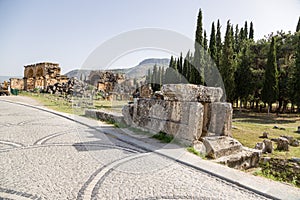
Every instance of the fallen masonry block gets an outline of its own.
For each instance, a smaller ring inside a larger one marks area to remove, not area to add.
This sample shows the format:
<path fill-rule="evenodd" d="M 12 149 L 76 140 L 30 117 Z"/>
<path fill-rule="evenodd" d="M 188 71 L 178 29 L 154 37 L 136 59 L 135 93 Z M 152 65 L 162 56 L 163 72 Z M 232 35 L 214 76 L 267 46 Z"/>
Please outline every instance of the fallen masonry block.
<path fill-rule="evenodd" d="M 213 158 L 214 159 L 240 152 L 241 151 L 243 146 L 242 145 L 240 142 L 230 137 L 222 136 L 216 136 L 214 137 L 206 137 L 202 138 L 202 142 L 203 142 L 206 148 L 206 153 L 209 158 Z"/>

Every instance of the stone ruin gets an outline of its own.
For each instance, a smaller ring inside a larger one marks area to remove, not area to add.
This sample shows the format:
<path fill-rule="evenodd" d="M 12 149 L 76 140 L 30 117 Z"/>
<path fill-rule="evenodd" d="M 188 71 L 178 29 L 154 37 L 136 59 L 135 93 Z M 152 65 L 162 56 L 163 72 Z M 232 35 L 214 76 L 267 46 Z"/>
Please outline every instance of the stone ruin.
<path fill-rule="evenodd" d="M 102 97 L 107 100 L 129 100 L 135 88 L 134 81 L 132 80 L 125 79 L 125 75 L 120 73 L 115 73 L 111 71 L 103 71 L 99 70 L 97 71 L 91 71 L 88 77 L 88 81 L 87 82 L 95 87 L 96 87 L 98 92 L 101 93 Z"/>
<path fill-rule="evenodd" d="M 24 77 L 23 79 L 15 78 L 11 78 L 10 81 L 10 88 L 13 89 L 23 90 L 28 91 L 32 91 L 36 89 L 43 91 L 47 90 L 48 86 L 52 86 L 57 83 L 63 84 L 64 83 L 68 82 L 68 77 L 60 74 L 61 70 L 59 66 L 59 64 L 47 62 L 41 62 L 43 63 L 38 63 L 24 66 Z"/>
<path fill-rule="evenodd" d="M 176 140 L 185 145 L 192 146 L 201 153 L 219 162 L 235 168 L 248 168 L 256 166 L 258 164 L 261 151 L 247 148 L 242 146 L 241 143 L 231 137 L 232 121 L 232 114 L 233 110 L 231 104 L 226 102 L 221 102 L 223 92 L 221 88 L 207 87 L 199 85 L 185 84 L 168 84 L 162 86 L 160 98 L 135 98 L 133 103 L 124 106 L 122 111 L 126 124 L 135 127 L 140 127 L 154 133 L 163 132 L 167 134 L 173 135 Z"/>
<path fill-rule="evenodd" d="M 46 90 L 49 85 L 53 85 L 56 83 L 64 83 L 68 81 L 68 77 L 60 74 L 61 70 L 59 66 L 59 64 L 46 62 L 42 62 L 44 63 L 40 63 L 24 66 L 24 79 L 23 77 L 24 83 L 24 90 L 33 90 L 37 88 L 41 90 Z"/>

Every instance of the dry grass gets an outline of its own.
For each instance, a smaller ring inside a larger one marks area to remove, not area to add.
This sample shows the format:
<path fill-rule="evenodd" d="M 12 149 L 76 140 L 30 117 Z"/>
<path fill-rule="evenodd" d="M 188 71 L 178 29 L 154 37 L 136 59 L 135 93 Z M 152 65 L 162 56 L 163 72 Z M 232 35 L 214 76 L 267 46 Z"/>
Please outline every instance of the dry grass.
<path fill-rule="evenodd" d="M 233 137 L 239 140 L 243 145 L 248 147 L 253 148 L 257 142 L 264 141 L 261 137 L 263 132 L 269 132 L 269 138 L 277 138 L 282 135 L 287 135 L 292 136 L 300 141 L 300 134 L 296 132 L 298 126 L 300 126 L 300 116 L 293 114 L 282 114 L 278 116 L 272 114 L 268 115 L 264 113 L 242 113 L 236 112 L 233 117 L 233 124 L 236 128 L 233 129 Z M 282 152 L 275 150 L 272 156 L 274 157 L 287 158 L 296 157 L 300 157 L 300 147 L 290 147 L 289 152 Z M 275 129 L 272 127 L 277 126 L 280 128 L 284 128 L 286 130 Z M 276 144 L 274 147 L 276 148 Z"/>

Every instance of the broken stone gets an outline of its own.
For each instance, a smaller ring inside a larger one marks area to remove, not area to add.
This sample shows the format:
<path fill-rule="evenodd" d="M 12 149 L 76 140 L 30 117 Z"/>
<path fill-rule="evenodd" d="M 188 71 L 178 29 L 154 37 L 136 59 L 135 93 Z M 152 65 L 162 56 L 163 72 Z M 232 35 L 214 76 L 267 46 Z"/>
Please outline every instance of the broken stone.
<path fill-rule="evenodd" d="M 290 145 L 294 147 L 298 147 L 299 145 L 299 140 L 294 139 Z"/>
<path fill-rule="evenodd" d="M 262 152 L 265 153 L 272 153 L 273 151 L 273 145 L 271 140 L 265 139 L 263 142 L 265 146 L 265 147 Z"/>
<path fill-rule="evenodd" d="M 263 135 L 259 137 L 262 138 L 268 138 L 269 133 L 267 132 L 263 132 Z"/>
<path fill-rule="evenodd" d="M 206 155 L 206 148 L 203 142 L 199 141 L 194 141 L 193 144 L 193 148 L 198 152 L 203 155 Z"/>
<path fill-rule="evenodd" d="M 279 137 L 277 141 L 277 150 L 282 151 L 289 151 L 289 143 L 288 139 L 287 139 L 283 137 Z"/>
<path fill-rule="evenodd" d="M 236 140 L 230 137 L 222 136 L 217 136 L 213 137 L 206 137 L 202 138 L 202 140 L 206 148 L 206 152 L 207 156 L 214 159 L 240 152 L 242 148 L 242 144 Z"/>
<path fill-rule="evenodd" d="M 288 139 L 289 143 L 289 145 L 296 147 L 299 146 L 299 141 L 293 137 L 291 136 L 280 136 L 287 139 Z"/>
<path fill-rule="evenodd" d="M 232 168 L 239 169 L 248 169 L 253 167 L 257 167 L 259 163 L 260 159 L 261 151 L 259 150 L 252 149 L 245 147 L 243 147 L 239 152 L 234 154 L 222 157 L 217 159 L 216 162 L 220 163 Z"/>
<path fill-rule="evenodd" d="M 273 129 L 279 129 L 279 127 L 278 126 L 274 126 Z"/>
<path fill-rule="evenodd" d="M 254 148 L 255 149 L 262 150 L 266 147 L 265 146 L 264 142 L 260 142 L 256 144 Z"/>

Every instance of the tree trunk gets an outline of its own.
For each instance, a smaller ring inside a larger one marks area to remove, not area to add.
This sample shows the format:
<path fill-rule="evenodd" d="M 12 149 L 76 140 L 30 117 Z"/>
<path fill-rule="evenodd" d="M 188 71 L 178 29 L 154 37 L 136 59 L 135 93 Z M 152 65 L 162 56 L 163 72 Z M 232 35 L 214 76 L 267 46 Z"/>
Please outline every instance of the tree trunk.
<path fill-rule="evenodd" d="M 272 108 L 272 103 L 268 103 L 268 117 L 270 113 L 270 111 L 272 111 L 271 106 Z"/>

